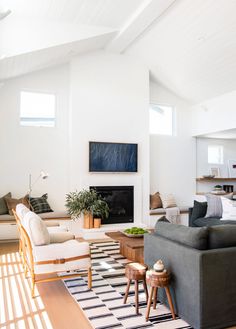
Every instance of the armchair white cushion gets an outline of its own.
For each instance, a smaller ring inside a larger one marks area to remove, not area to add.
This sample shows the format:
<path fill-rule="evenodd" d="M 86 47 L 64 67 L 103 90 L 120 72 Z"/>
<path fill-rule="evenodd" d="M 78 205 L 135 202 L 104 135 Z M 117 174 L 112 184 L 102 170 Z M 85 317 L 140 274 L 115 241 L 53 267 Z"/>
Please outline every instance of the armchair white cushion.
<path fill-rule="evenodd" d="M 33 245 L 37 246 L 50 244 L 50 235 L 47 228 L 45 224 L 42 220 L 38 215 L 31 211 L 29 211 L 24 217 L 22 221 L 23 225 L 25 228 L 30 238 Z"/>
<path fill-rule="evenodd" d="M 69 232 L 60 232 L 50 233 L 49 231 L 50 237 L 50 244 L 55 243 L 61 243 L 66 242 L 66 241 L 75 239 L 75 235 Z"/>
<path fill-rule="evenodd" d="M 71 271 L 80 269 L 84 270 L 88 270 L 91 265 L 89 244 L 86 242 L 79 242 L 76 240 L 70 240 L 63 243 L 44 245 L 46 246 L 38 246 L 33 248 L 33 255 L 35 264 L 34 269 L 35 274 L 49 273 Z M 61 263 L 59 263 L 61 259 Z M 47 262 L 51 261 L 51 263 Z M 46 262 L 45 264 L 42 262 Z"/>
<path fill-rule="evenodd" d="M 18 216 L 21 221 L 22 221 L 22 220 L 26 214 L 31 210 L 24 205 L 25 204 L 19 203 L 21 204 L 17 204 L 16 209 L 17 216 Z"/>

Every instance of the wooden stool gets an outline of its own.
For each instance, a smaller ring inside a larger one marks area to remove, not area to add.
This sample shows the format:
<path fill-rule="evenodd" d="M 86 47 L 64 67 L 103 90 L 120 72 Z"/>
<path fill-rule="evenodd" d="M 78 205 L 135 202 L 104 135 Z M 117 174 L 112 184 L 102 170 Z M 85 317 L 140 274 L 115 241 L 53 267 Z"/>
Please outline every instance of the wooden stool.
<path fill-rule="evenodd" d="M 125 294 L 123 303 L 126 304 L 127 299 L 130 287 L 131 281 L 134 280 L 135 286 L 135 303 L 136 313 L 138 316 L 139 312 L 139 295 L 138 297 L 139 291 L 138 284 L 139 280 L 143 281 L 143 285 L 146 296 L 146 300 L 148 301 L 148 292 L 146 282 L 146 272 L 148 267 L 145 265 L 141 265 L 143 264 L 132 262 L 134 263 L 129 263 L 126 265 L 125 272 L 125 276 L 126 276 L 128 280 Z"/>
<path fill-rule="evenodd" d="M 153 297 L 153 309 L 156 309 L 157 294 L 158 288 L 163 288 L 165 289 L 169 305 L 171 311 L 172 317 L 175 321 L 175 314 L 171 296 L 170 293 L 169 287 L 170 275 L 171 274 L 166 271 L 159 273 L 152 270 L 147 272 L 147 283 L 151 286 L 150 291 L 147 308 L 146 315 L 146 321 L 148 321 L 149 317 L 152 300 Z"/>

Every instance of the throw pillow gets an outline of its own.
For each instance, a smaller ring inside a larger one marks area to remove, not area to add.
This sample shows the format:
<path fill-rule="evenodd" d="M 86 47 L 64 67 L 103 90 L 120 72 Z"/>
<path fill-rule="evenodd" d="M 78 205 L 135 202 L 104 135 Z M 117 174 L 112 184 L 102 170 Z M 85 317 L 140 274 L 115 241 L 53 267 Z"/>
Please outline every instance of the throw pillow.
<path fill-rule="evenodd" d="M 221 197 L 222 207 L 223 208 L 222 215 L 222 220 L 236 220 L 236 201 L 230 200 L 224 197 Z"/>
<path fill-rule="evenodd" d="M 49 212 L 51 212 L 53 211 L 47 201 L 48 196 L 49 195 L 45 194 L 40 197 L 30 197 L 29 200 L 30 205 L 33 211 L 37 214 Z"/>
<path fill-rule="evenodd" d="M 23 224 L 30 238 L 32 243 L 36 246 L 38 246 L 50 244 L 50 235 L 47 228 L 45 223 L 43 221 L 38 215 L 31 211 L 30 211 L 24 216 L 24 220 Z"/>
<path fill-rule="evenodd" d="M 207 202 L 199 202 L 196 200 L 194 200 L 194 206 L 192 212 L 191 218 L 193 221 L 197 219 L 197 218 L 201 218 L 205 217 L 207 210 Z"/>
<path fill-rule="evenodd" d="M 221 197 L 213 194 L 207 194 L 206 197 L 208 206 L 207 207 L 207 212 L 205 216 L 205 218 L 212 217 L 217 217 L 221 218 L 223 213 L 222 202 Z M 225 198 L 230 199 L 232 199 L 233 195 L 233 193 L 226 195 Z"/>
<path fill-rule="evenodd" d="M 168 194 L 166 195 L 160 194 L 160 196 L 162 203 L 164 209 L 168 208 L 177 207 L 177 205 L 174 197 L 173 194 Z"/>
<path fill-rule="evenodd" d="M 160 193 L 158 192 L 154 193 L 156 194 L 150 195 L 150 209 L 153 209 L 162 208 L 162 202 L 160 197 Z"/>
<path fill-rule="evenodd" d="M 21 203 L 27 207 L 28 208 L 29 208 L 28 197 L 29 196 L 25 196 L 19 199 L 17 199 L 9 197 L 5 197 L 4 199 L 6 202 L 8 209 L 10 215 L 13 215 L 12 209 L 15 210 L 17 205 Z"/>
<path fill-rule="evenodd" d="M 5 200 L 3 199 L 6 197 L 11 197 L 11 193 L 10 192 L 8 193 L 2 197 L 0 199 L 0 215 L 8 214 L 8 208 Z"/>

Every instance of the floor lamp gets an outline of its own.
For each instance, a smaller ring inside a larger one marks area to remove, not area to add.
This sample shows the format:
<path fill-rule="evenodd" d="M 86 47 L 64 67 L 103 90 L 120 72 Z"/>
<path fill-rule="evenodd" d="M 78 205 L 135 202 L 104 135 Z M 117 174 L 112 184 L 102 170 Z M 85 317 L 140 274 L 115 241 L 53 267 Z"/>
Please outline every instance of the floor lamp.
<path fill-rule="evenodd" d="M 29 189 L 28 193 L 29 195 L 29 199 L 30 201 L 31 194 L 33 187 L 38 181 L 40 179 L 47 179 L 49 175 L 50 174 L 43 172 L 45 171 L 41 171 L 39 175 L 32 184 L 32 176 L 33 175 L 29 174 Z"/>

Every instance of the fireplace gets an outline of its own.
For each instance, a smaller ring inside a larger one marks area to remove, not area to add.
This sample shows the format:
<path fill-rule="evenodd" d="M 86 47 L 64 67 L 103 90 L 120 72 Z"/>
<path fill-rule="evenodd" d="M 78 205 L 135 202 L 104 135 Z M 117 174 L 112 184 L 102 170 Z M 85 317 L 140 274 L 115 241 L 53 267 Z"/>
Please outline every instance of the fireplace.
<path fill-rule="evenodd" d="M 92 186 L 89 188 L 95 190 L 105 199 L 108 204 L 109 208 L 109 217 L 106 219 L 102 219 L 102 224 L 126 223 L 134 222 L 134 186 Z"/>

